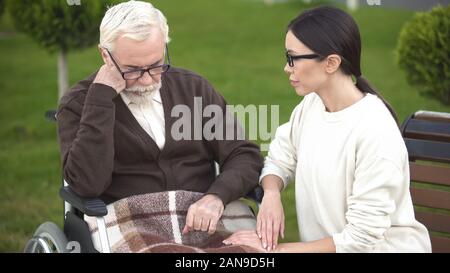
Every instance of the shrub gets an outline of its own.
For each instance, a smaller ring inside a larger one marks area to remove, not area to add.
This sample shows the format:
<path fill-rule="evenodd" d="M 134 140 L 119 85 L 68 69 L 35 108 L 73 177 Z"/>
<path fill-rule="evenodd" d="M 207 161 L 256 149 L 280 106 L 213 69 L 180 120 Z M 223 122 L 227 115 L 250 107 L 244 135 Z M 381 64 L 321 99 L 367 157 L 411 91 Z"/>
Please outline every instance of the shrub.
<path fill-rule="evenodd" d="M 408 22 L 402 28 L 400 34 L 396 51 L 398 64 L 406 73 L 407 80 L 409 84 L 417 88 L 421 94 L 432 97 L 441 101 L 446 104 L 450 104 L 450 72 L 449 68 L 450 64 L 450 6 L 437 6 L 430 11 L 418 13 Z"/>

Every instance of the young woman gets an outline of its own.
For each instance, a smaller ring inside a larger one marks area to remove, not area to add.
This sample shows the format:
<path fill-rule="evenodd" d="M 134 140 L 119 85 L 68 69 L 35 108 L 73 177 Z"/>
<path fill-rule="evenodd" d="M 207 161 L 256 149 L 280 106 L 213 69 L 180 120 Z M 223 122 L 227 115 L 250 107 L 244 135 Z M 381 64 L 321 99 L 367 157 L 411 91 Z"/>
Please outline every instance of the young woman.
<path fill-rule="evenodd" d="M 287 62 L 285 70 L 296 93 L 305 98 L 294 110 L 288 123 L 279 127 L 269 150 L 261 176 L 261 183 L 265 192 L 257 219 L 257 231 L 239 231 L 225 240 L 224 244 L 246 244 L 265 251 L 300 252 L 431 252 L 431 245 L 427 229 L 415 219 L 409 188 L 410 179 L 407 151 L 398 128 L 395 113 L 391 107 L 368 83 L 362 75 L 360 66 L 361 42 L 358 28 L 352 17 L 343 11 L 332 7 L 320 7 L 303 12 L 289 24 L 285 42 Z M 280 194 L 290 180 L 295 178 L 296 209 L 302 242 L 277 244 L 278 235 L 284 235 L 284 215 Z"/>

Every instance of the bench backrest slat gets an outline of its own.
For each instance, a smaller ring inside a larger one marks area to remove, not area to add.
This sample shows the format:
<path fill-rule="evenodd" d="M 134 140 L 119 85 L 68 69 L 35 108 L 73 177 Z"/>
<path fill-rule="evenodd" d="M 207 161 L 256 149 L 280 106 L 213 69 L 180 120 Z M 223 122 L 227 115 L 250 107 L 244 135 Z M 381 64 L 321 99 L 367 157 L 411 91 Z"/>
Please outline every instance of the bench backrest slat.
<path fill-rule="evenodd" d="M 412 181 L 428 183 L 443 185 L 450 186 L 450 167 L 440 166 L 425 165 L 413 162 L 410 162 L 410 178 Z"/>
<path fill-rule="evenodd" d="M 450 126 L 445 122 L 440 122 L 425 120 L 415 119 L 411 119 L 408 123 L 403 133 L 403 136 L 408 138 L 432 140 L 437 141 L 450 142 Z"/>
<path fill-rule="evenodd" d="M 411 188 L 411 193 L 414 203 L 418 205 L 434 208 L 441 208 L 450 210 L 450 192 L 431 189 L 417 188 Z"/>
<path fill-rule="evenodd" d="M 425 211 L 416 211 L 415 214 L 417 220 L 425 225 L 430 230 L 439 232 L 450 233 L 450 215 L 440 214 L 441 213 L 436 213 Z"/>
<path fill-rule="evenodd" d="M 431 236 L 432 251 L 435 253 L 448 253 L 450 248 L 450 238 L 445 237 L 441 236 Z"/>
<path fill-rule="evenodd" d="M 412 139 L 408 138 L 404 138 L 405 143 L 407 147 L 410 159 L 415 160 L 429 160 L 450 163 L 450 143 L 441 142 L 433 141 Z"/>

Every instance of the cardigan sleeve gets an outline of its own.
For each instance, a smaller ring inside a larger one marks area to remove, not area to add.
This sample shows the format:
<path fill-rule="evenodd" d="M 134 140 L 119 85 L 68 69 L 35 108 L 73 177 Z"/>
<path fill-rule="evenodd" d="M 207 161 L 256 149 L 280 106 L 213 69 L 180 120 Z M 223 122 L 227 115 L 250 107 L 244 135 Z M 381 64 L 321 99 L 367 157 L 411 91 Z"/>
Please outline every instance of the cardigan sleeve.
<path fill-rule="evenodd" d="M 205 119 L 203 123 L 204 135 L 204 140 L 212 151 L 214 159 L 220 166 L 220 172 L 209 188 L 206 193 L 211 194 L 216 194 L 222 201 L 226 205 L 230 202 L 243 197 L 258 185 L 258 178 L 263 165 L 263 160 L 258 146 L 245 138 L 245 134 L 239 122 L 229 108 L 224 98 L 218 93 L 214 89 L 206 80 L 202 80 L 201 87 L 205 101 L 205 112 L 214 108 L 222 112 L 213 131 L 218 132 L 222 137 L 218 138 L 211 136 L 207 133 L 208 123 L 212 120 Z"/>
<path fill-rule="evenodd" d="M 114 133 L 115 111 L 115 106 L 112 100 L 117 94 L 113 88 L 102 84 L 92 84 L 88 89 L 84 105 L 77 100 L 84 92 L 76 90 L 62 98 L 59 107 L 57 115 L 58 129 L 58 139 L 60 144 L 63 175 L 66 181 L 77 194 L 84 197 L 98 197 L 107 189 L 111 182 L 114 160 L 114 142 L 113 137 Z"/>

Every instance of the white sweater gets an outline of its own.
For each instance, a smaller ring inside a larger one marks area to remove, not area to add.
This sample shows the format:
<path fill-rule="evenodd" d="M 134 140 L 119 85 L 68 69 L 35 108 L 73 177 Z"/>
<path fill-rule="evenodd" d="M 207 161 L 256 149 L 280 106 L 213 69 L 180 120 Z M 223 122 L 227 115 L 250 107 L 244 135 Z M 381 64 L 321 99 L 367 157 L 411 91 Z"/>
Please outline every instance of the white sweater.
<path fill-rule="evenodd" d="M 415 219 L 409 188 L 410 182 L 408 157 L 406 148 L 398 128 L 390 113 L 379 98 L 370 94 L 354 104 L 340 111 L 332 113 L 326 111 L 323 102 L 317 94 L 311 93 L 295 108 L 288 123 L 281 125 L 277 130 L 276 135 L 270 146 L 261 177 L 271 174 L 279 176 L 283 181 L 285 186 L 295 177 L 295 195 L 299 230 L 302 241 L 312 241 L 332 236 L 337 252 L 431 252 L 431 245 L 427 229 Z"/>

